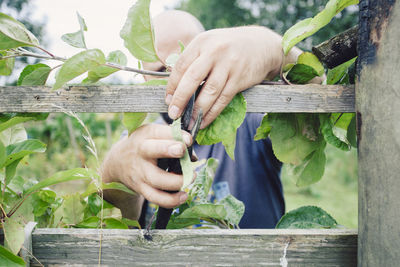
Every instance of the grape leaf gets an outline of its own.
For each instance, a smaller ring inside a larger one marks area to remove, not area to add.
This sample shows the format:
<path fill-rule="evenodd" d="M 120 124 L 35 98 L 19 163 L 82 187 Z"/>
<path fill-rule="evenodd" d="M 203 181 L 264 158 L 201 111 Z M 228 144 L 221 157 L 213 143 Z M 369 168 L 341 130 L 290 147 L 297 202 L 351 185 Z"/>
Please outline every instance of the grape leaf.
<path fill-rule="evenodd" d="M 154 43 L 154 34 L 153 27 L 151 22 L 149 6 L 150 6 L 150 0 L 138 0 L 129 10 L 127 19 L 120 33 L 120 37 L 124 40 L 124 45 L 130 52 L 133 56 L 140 60 L 147 62 L 154 62 L 159 61 Z"/>
<path fill-rule="evenodd" d="M 96 67 L 100 65 L 105 64 L 106 61 L 103 52 L 98 49 L 93 49 L 89 50 L 86 50 L 79 53 L 70 58 L 64 63 L 56 76 L 56 81 L 52 89 L 58 89 L 60 88 L 69 81 L 82 74 L 88 71 L 92 70 Z"/>
<path fill-rule="evenodd" d="M 106 77 L 118 71 L 118 69 L 106 66 L 98 66 L 88 72 L 88 77 L 81 82 L 85 84 L 88 83 L 95 83 L 101 79 Z M 117 50 L 115 51 L 110 52 L 106 59 L 107 62 L 114 63 L 122 66 L 126 66 L 127 62 L 127 59 L 125 55 L 121 51 Z"/>
<path fill-rule="evenodd" d="M 6 217 L 4 221 L 3 226 L 5 237 L 4 243 L 5 247 L 11 251 L 12 253 L 17 254 L 20 250 L 23 244 L 25 235 L 24 232 L 24 225 L 23 225 L 17 220 L 13 218 L 15 217 Z"/>
<path fill-rule="evenodd" d="M 11 17 L 3 13 L 0 13 L 0 50 L 5 50 L 25 46 L 39 46 L 39 43 L 35 36 L 28 30 L 26 28 L 23 24 Z"/>
<path fill-rule="evenodd" d="M 297 209 L 291 211 L 285 214 L 280 220 L 276 226 L 277 229 L 297 228 L 301 229 L 314 228 L 338 228 L 338 224 L 334 218 L 321 208 L 314 206 L 304 206 Z"/>
<path fill-rule="evenodd" d="M 355 115 L 355 113 L 332 113 L 330 119 L 331 117 L 331 121 L 334 126 L 342 129 L 347 130 L 350 123 L 352 119 Z"/>
<path fill-rule="evenodd" d="M 74 227 L 79 228 L 98 228 L 100 225 L 100 218 L 96 217 L 97 216 L 92 216 L 75 225 L 74 226 Z"/>
<path fill-rule="evenodd" d="M 76 32 L 72 33 L 68 33 L 61 36 L 61 39 L 68 44 L 74 47 L 79 48 L 83 48 L 87 49 L 84 36 L 84 31 L 87 31 L 87 27 L 84 20 L 77 11 L 77 16 L 80 27 L 80 30 Z"/>
<path fill-rule="evenodd" d="M 25 261 L 21 258 L 13 254 L 12 252 L 0 245 L 0 266 L 2 266 L 25 267 L 26 265 Z"/>
<path fill-rule="evenodd" d="M 264 115 L 264 116 L 260 125 L 257 129 L 254 138 L 255 141 L 267 138 L 269 134 L 271 129 L 271 125 L 269 123 L 268 118 L 268 114 Z"/>
<path fill-rule="evenodd" d="M 10 183 L 10 181 L 14 178 L 16 171 L 16 169 L 18 165 L 22 158 L 20 158 L 14 161 L 10 164 L 6 166 L 5 171 L 5 183 L 6 185 Z"/>
<path fill-rule="evenodd" d="M 285 55 L 287 55 L 291 48 L 304 39 L 310 36 L 329 23 L 334 16 L 340 12 L 346 7 L 350 5 L 358 4 L 359 0 L 331 0 L 326 4 L 325 8 L 314 17 L 305 19 L 297 23 L 287 30 L 284 35 L 282 41 L 283 50 Z"/>
<path fill-rule="evenodd" d="M 17 143 L 9 145 L 6 148 L 7 155 L 6 160 L 4 164 L 4 166 L 8 166 L 9 165 L 13 162 L 33 153 L 44 152 L 46 149 L 46 144 L 42 143 L 41 141 L 34 139 L 30 139 Z"/>
<path fill-rule="evenodd" d="M 136 195 L 136 193 L 125 186 L 124 184 L 116 182 L 112 182 L 110 183 L 101 183 L 100 188 L 97 187 L 99 187 L 98 185 L 94 183 L 90 183 L 87 187 L 87 188 L 85 192 L 81 194 L 82 197 L 86 197 L 90 195 L 99 191 L 99 189 L 105 190 L 109 189 L 118 190 L 125 192 L 132 195 Z"/>
<path fill-rule="evenodd" d="M 236 134 L 237 128 L 241 125 L 244 120 L 246 113 L 246 102 L 242 94 L 239 92 L 225 108 L 217 118 L 207 127 L 199 131 L 196 139 L 199 145 L 211 145 L 222 141 L 222 145 L 223 144 L 228 155 L 234 160 L 234 153 L 236 142 Z"/>
<path fill-rule="evenodd" d="M 327 75 L 327 84 L 335 84 L 340 81 L 347 72 L 349 67 L 354 64 L 354 63 L 357 58 L 358 57 L 356 57 L 352 59 L 339 65 L 332 69 L 329 69 Z"/>
<path fill-rule="evenodd" d="M 168 81 L 164 79 L 153 79 L 149 80 L 138 85 L 145 86 L 152 86 L 167 85 Z"/>
<path fill-rule="evenodd" d="M 223 205 L 225 209 L 227 214 L 225 218 L 228 222 L 234 225 L 238 225 L 240 221 L 243 216 L 245 210 L 245 206 L 243 202 L 237 199 L 233 196 L 232 195 L 228 195 L 220 201 L 219 200 L 218 204 Z"/>
<path fill-rule="evenodd" d="M 0 169 L 2 168 L 4 163 L 5 163 L 6 157 L 7 153 L 6 155 L 6 148 L 2 141 L 0 139 Z"/>
<path fill-rule="evenodd" d="M 143 122 L 146 118 L 147 117 L 147 113 L 143 113 L 139 112 L 133 113 L 125 112 L 123 115 L 123 119 L 122 121 L 123 125 L 127 128 L 129 135 L 137 129 Z"/>
<path fill-rule="evenodd" d="M 356 125 L 356 116 L 353 116 L 353 117 L 348 127 L 347 132 L 347 139 L 351 145 L 353 147 L 357 148 L 357 142 Z"/>
<path fill-rule="evenodd" d="M 304 129 L 308 130 L 308 128 L 316 128 L 318 124 L 307 127 L 299 128 L 299 118 L 298 114 L 282 113 L 278 114 L 270 113 L 268 117 L 271 126 L 270 137 L 275 156 L 281 161 L 285 163 L 290 163 L 298 166 L 305 158 L 319 146 L 319 142 L 311 140 L 303 132 Z M 317 119 L 315 123 L 319 122 Z M 318 130 L 314 131 L 318 133 Z"/>
<path fill-rule="evenodd" d="M 127 225 L 123 222 L 117 219 L 113 218 L 108 218 L 104 220 L 104 224 L 105 223 L 107 229 L 128 229 L 128 225 Z"/>
<path fill-rule="evenodd" d="M 51 69 L 48 65 L 40 63 L 33 65 L 29 65 L 25 67 L 19 77 L 17 84 L 19 86 L 27 86 L 44 85 L 46 82 L 49 75 L 51 71 Z"/>
<path fill-rule="evenodd" d="M 0 60 L 0 75 L 5 76 L 10 76 L 14 68 L 15 62 L 15 58 L 13 57 L 9 58 L 3 59 Z M 2 56 L 6 56 L 8 55 L 7 51 L 0 51 L 0 57 Z"/>
<path fill-rule="evenodd" d="M 296 180 L 296 185 L 300 187 L 303 186 L 307 186 L 317 182 L 321 179 L 324 173 L 326 161 L 326 157 L 324 151 L 326 146 L 326 142 L 321 138 L 319 147 L 308 155 L 299 165 L 290 165 L 290 169 L 293 175 Z"/>
<path fill-rule="evenodd" d="M 185 149 L 184 155 L 180 160 L 181 167 L 183 175 L 183 184 L 181 188 L 181 191 L 185 189 L 193 180 L 194 176 L 194 171 L 189 154 L 187 149 Z M 184 142 L 183 140 L 181 128 L 181 118 L 179 118 L 172 123 L 172 132 L 173 138 L 177 141 Z"/>
<path fill-rule="evenodd" d="M 316 72 L 318 77 L 324 74 L 324 68 L 322 64 L 319 60 L 313 53 L 309 52 L 302 52 L 297 59 L 297 64 L 303 64 L 312 67 Z"/>

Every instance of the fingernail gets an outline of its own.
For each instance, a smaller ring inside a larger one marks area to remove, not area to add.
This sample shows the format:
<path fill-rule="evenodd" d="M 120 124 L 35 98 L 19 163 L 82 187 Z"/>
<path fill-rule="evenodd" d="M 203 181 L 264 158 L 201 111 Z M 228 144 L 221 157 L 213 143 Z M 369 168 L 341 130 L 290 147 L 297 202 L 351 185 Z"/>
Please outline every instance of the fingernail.
<path fill-rule="evenodd" d="M 181 204 L 182 204 L 186 201 L 188 197 L 187 193 L 183 193 L 180 195 L 180 199 L 179 199 Z"/>
<path fill-rule="evenodd" d="M 190 120 L 188 128 L 190 130 L 192 130 L 193 127 L 195 122 L 194 121 L 193 116 Z"/>
<path fill-rule="evenodd" d="M 187 146 L 190 146 L 191 142 L 191 137 L 188 133 L 184 133 L 182 137 L 183 137 L 183 140 Z"/>
<path fill-rule="evenodd" d="M 204 121 L 203 121 L 200 126 L 200 129 L 204 129 L 206 127 Z"/>
<path fill-rule="evenodd" d="M 176 106 L 174 105 L 170 107 L 168 114 L 169 115 L 171 119 L 177 119 L 179 114 L 179 108 Z"/>
<path fill-rule="evenodd" d="M 173 156 L 181 156 L 183 154 L 183 150 L 182 145 L 178 144 L 174 144 L 176 145 L 171 145 L 168 149 L 169 154 Z"/>
<path fill-rule="evenodd" d="M 169 93 L 166 97 L 165 101 L 168 106 L 170 104 L 172 99 L 172 95 L 170 94 Z"/>

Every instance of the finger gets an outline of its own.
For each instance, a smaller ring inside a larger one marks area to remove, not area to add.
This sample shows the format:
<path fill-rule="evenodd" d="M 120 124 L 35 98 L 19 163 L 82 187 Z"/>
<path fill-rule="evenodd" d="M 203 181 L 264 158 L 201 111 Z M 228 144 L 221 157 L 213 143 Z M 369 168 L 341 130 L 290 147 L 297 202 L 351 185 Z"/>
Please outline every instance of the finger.
<path fill-rule="evenodd" d="M 232 79 L 229 79 L 225 87 L 218 98 L 210 109 L 204 117 L 202 123 L 200 127 L 200 129 L 202 129 L 206 127 L 215 120 L 215 119 L 224 109 L 231 101 L 236 94 L 237 90 L 236 89 L 236 82 L 233 82 Z"/>
<path fill-rule="evenodd" d="M 148 159 L 169 158 L 179 158 L 183 157 L 186 146 L 181 142 L 173 140 L 151 139 L 145 139 L 139 146 L 139 154 Z"/>
<path fill-rule="evenodd" d="M 172 69 L 171 73 L 168 79 L 168 83 L 166 89 L 166 104 L 169 105 L 171 101 L 176 88 L 178 85 L 182 77 L 185 73 L 188 68 L 196 59 L 199 55 L 199 51 L 196 46 L 191 46 L 189 45 L 179 57 L 178 60 L 175 65 Z"/>
<path fill-rule="evenodd" d="M 187 193 L 184 192 L 170 193 L 154 188 L 149 185 L 145 184 L 147 183 L 142 183 L 141 186 L 141 192 L 144 197 L 149 201 L 155 204 L 165 208 L 173 208 L 182 204 L 186 201 L 187 197 Z"/>
<path fill-rule="evenodd" d="M 215 67 L 212 72 L 207 79 L 200 92 L 199 96 L 197 97 L 192 118 L 193 122 L 197 116 L 198 111 L 201 107 L 203 114 L 207 114 L 216 101 L 220 96 L 221 93 L 224 88 L 228 78 L 229 72 L 225 67 Z"/>
<path fill-rule="evenodd" d="M 147 163 L 145 167 L 146 169 L 144 180 L 147 184 L 154 188 L 161 189 L 159 190 L 164 190 L 179 191 L 183 184 L 183 176 L 181 175 L 167 172 L 150 163 Z"/>
<path fill-rule="evenodd" d="M 171 126 L 167 125 L 155 124 L 150 124 L 143 128 L 139 130 L 144 131 L 145 131 L 146 137 L 146 138 L 151 139 L 157 139 L 174 140 L 172 133 L 172 131 Z M 189 146 L 192 144 L 192 136 L 187 132 L 183 130 L 181 131 L 183 140 L 186 145 Z"/>
<path fill-rule="evenodd" d="M 201 83 L 207 76 L 210 72 L 214 63 L 208 56 L 200 56 L 190 65 L 180 81 L 172 97 L 171 104 L 170 104 L 168 113 L 171 118 L 174 119 L 178 118 L 181 114 L 190 98 L 195 92 Z"/>

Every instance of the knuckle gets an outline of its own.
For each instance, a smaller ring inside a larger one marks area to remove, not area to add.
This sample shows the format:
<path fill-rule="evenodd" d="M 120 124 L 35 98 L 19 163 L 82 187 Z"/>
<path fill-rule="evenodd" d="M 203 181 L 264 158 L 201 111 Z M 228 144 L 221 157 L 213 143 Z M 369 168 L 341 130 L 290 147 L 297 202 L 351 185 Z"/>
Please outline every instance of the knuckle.
<path fill-rule="evenodd" d="M 217 101 L 217 106 L 219 105 L 224 106 L 228 105 L 230 103 L 231 99 L 231 95 L 225 92 L 222 92 Z"/>
<path fill-rule="evenodd" d="M 191 69 L 192 70 L 188 70 L 186 74 L 187 78 L 191 81 L 200 82 L 202 79 L 201 73 L 199 71 Z"/>
<path fill-rule="evenodd" d="M 218 95 L 219 91 L 219 87 L 217 83 L 210 81 L 211 82 L 207 82 L 202 90 L 203 90 L 203 92 L 209 95 L 213 96 Z"/>
<path fill-rule="evenodd" d="M 185 74 L 186 69 L 189 64 L 188 60 L 183 56 L 181 56 L 176 63 L 173 69 L 179 74 L 182 75 L 184 72 Z"/>

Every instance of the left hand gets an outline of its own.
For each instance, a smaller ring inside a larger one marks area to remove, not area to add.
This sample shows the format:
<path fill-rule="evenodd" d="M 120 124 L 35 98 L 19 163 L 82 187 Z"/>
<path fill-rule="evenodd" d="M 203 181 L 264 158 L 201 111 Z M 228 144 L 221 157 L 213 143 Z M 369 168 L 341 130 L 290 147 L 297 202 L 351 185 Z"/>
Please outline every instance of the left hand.
<path fill-rule="evenodd" d="M 274 32 L 264 27 L 255 26 L 211 30 L 199 34 L 186 48 L 179 58 L 172 71 L 168 82 L 166 94 L 166 101 L 169 106 L 169 116 L 174 119 L 178 118 L 182 113 L 189 99 L 195 92 L 200 84 L 206 81 L 196 101 L 193 119 L 197 114 L 197 110 L 201 107 L 204 116 L 201 128 L 206 127 L 215 119 L 230 102 L 236 94 L 260 82 L 266 78 L 272 78 L 279 73 L 282 62 L 282 54 L 281 37 Z"/>

